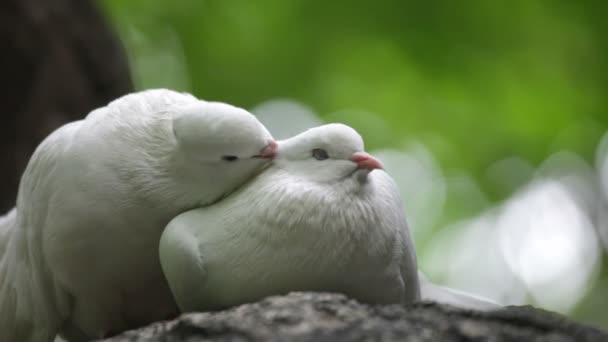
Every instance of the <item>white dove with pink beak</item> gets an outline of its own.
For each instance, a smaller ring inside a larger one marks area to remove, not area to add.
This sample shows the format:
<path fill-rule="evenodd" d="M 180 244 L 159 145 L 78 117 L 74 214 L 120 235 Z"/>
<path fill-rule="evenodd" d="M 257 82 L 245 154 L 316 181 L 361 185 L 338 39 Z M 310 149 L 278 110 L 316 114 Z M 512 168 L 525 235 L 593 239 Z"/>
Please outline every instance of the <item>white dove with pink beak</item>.
<path fill-rule="evenodd" d="M 258 300 L 270 295 L 282 294 L 292 291 L 324 291 L 339 292 L 366 303 L 411 303 L 420 298 L 416 256 L 397 188 L 378 160 L 365 152 L 362 138 L 353 128 L 340 124 L 330 124 L 310 129 L 292 138 L 280 142 L 273 163 L 262 173 L 228 197 L 214 205 L 185 212 L 171 221 L 162 235 L 159 249 L 162 268 L 181 311 L 213 310 Z"/>
<path fill-rule="evenodd" d="M 166 318 L 178 311 L 158 261 L 158 245 L 162 231 L 171 219 L 184 211 L 211 204 L 228 194 L 259 172 L 275 153 L 276 144 L 267 129 L 248 111 L 223 103 L 203 101 L 190 95 L 163 89 L 155 89 L 129 94 L 91 112 L 85 119 L 67 124 L 58 129 L 42 142 L 32 157 L 22 178 L 16 210 L 0 221 L 0 341 L 36 342 L 53 340 L 58 332 L 69 341 L 88 341 Z"/>

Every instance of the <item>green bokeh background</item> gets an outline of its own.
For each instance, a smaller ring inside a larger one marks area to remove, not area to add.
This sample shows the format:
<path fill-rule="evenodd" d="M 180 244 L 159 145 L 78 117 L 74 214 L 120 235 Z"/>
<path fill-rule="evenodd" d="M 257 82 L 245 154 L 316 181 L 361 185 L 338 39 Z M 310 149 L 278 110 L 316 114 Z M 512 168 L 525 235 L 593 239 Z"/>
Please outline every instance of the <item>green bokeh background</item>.
<path fill-rule="evenodd" d="M 573 151 L 593 166 L 597 147 L 608 125 L 608 19 L 608 1 L 535 1 L 523 0 L 501 1 L 468 0 L 464 1 L 333 1 L 306 0 L 218 1 L 107 0 L 99 2 L 128 48 L 137 88 L 167 87 L 191 92 L 201 98 L 224 101 L 247 109 L 272 98 L 290 98 L 306 104 L 323 118 L 336 111 L 348 109 L 363 111 L 374 115 L 351 115 L 341 119 L 363 134 L 368 150 L 399 146 L 409 141 L 419 141 L 429 148 L 443 170 L 465 170 L 478 182 L 489 201 L 463 203 L 448 196 L 443 215 L 437 226 L 472 216 L 507 198 L 528 180 L 504 186 L 488 177 L 487 168 L 498 160 L 516 156 L 536 167 L 552 153 L 563 150 Z M 599 279 L 589 293 L 570 314 L 575 318 L 608 327 L 608 273 L 605 265 Z"/>

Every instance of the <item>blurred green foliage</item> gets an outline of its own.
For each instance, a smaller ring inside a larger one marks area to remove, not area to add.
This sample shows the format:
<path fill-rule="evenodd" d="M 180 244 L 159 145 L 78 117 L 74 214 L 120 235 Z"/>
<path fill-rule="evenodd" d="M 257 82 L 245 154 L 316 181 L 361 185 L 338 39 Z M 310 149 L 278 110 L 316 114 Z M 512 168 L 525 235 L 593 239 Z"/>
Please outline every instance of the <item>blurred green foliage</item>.
<path fill-rule="evenodd" d="M 574 151 L 593 166 L 597 146 L 608 125 L 608 21 L 605 17 L 608 3 L 603 1 L 529 0 L 497 1 L 474 0 L 460 1 L 332 1 L 308 0 L 216 1 L 106 0 L 101 3 L 128 47 L 138 88 L 165 87 L 189 91 L 201 98 L 224 101 L 247 108 L 272 98 L 291 98 L 309 105 L 323 118 L 335 118 L 330 114 L 340 110 L 351 109 L 374 114 L 339 117 L 360 131 L 370 149 L 401 146 L 411 141 L 420 141 L 429 148 L 444 170 L 466 170 L 479 184 L 488 201 L 467 201 L 448 196 L 446 222 L 468 217 L 509 196 L 517 188 L 500 186 L 488 174 L 488 167 L 497 161 L 516 156 L 536 167 L 549 155 L 560 150 Z M 602 300 L 587 300 L 579 312 L 581 316 L 608 325 L 608 314 L 597 303 L 606 303 L 606 296 L 595 297 Z"/>

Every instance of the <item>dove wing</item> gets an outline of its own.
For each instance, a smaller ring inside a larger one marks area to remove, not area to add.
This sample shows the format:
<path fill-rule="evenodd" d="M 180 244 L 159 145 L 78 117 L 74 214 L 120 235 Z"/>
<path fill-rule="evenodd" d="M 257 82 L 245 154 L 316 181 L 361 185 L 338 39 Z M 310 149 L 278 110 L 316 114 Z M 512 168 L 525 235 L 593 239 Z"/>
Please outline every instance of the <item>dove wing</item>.
<path fill-rule="evenodd" d="M 186 311 L 200 301 L 196 299 L 198 289 L 203 286 L 206 276 L 206 270 L 204 260 L 199 247 L 199 242 L 195 234 L 194 228 L 198 229 L 204 220 L 198 218 L 199 214 L 196 209 L 182 214 L 171 221 L 167 226 L 162 234 L 159 246 L 159 254 L 162 270 L 170 286 L 171 291 L 178 305 L 182 311 Z"/>
<path fill-rule="evenodd" d="M 402 299 L 404 304 L 412 303 L 420 298 L 420 294 L 417 267 L 417 261 L 415 249 L 399 192 L 396 184 L 392 178 L 385 172 L 376 172 L 372 174 L 376 188 L 376 193 L 378 196 L 373 200 L 380 212 L 385 226 L 393 235 L 398 243 L 397 262 L 399 266 L 400 274 L 404 289 Z"/>
<path fill-rule="evenodd" d="M 420 292 L 417 268 L 417 260 L 414 245 L 409 232 L 409 228 L 404 216 L 399 222 L 401 223 L 399 229 L 402 239 L 403 249 L 401 257 L 402 259 L 400 265 L 402 278 L 404 286 L 404 303 L 408 304 L 420 298 Z"/>
<path fill-rule="evenodd" d="M 59 164 L 70 155 L 65 152 L 69 149 L 73 134 L 81 123 L 80 121 L 65 125 L 50 135 L 37 149 L 31 159 L 21 181 L 17 203 L 18 210 L 13 210 L 2 223 L 0 266 L 0 341 L 53 341 L 61 321 L 67 313 L 68 297 L 57 285 L 52 276 L 44 256 L 44 240 L 48 222 L 48 208 L 54 200 L 53 193 L 50 189 L 49 175 L 60 171 Z"/>

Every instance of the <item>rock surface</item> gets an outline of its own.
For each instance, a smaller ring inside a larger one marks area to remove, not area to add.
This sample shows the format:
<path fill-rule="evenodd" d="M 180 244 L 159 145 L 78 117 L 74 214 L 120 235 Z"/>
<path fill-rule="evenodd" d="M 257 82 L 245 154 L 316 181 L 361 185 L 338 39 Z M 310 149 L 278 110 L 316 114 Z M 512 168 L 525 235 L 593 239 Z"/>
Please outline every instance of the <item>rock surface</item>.
<path fill-rule="evenodd" d="M 257 303 L 249 304 L 219 312 L 185 314 L 174 320 L 156 323 L 138 330 L 126 332 L 104 341 L 111 342 L 140 341 L 415 341 L 419 342 L 430 341 L 458 342 L 467 341 L 519 341 L 565 342 L 608 341 L 608 334 L 598 329 L 574 322 L 560 315 L 528 307 L 509 307 L 493 312 L 472 312 L 438 304 L 421 302 L 404 308 L 398 305 L 382 306 L 373 306 L 361 304 L 342 295 L 322 293 L 292 293 L 285 296 L 270 297 Z"/>

